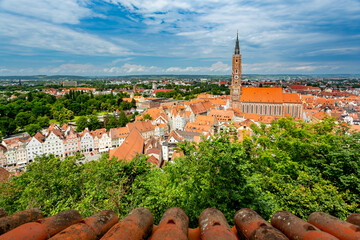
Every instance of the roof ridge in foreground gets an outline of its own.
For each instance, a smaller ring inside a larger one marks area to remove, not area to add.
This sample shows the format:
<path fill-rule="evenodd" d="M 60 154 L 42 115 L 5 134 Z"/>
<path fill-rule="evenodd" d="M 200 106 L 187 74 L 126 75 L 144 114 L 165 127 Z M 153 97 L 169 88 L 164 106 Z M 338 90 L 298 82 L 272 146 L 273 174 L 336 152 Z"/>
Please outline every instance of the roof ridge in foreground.
<path fill-rule="evenodd" d="M 158 240 L 162 239 L 197 240 L 201 239 L 208 240 L 255 240 L 259 239 L 278 240 L 294 239 L 309 240 L 360 240 L 360 214 L 356 213 L 351 215 L 344 221 L 322 212 L 314 212 L 308 217 L 307 222 L 286 211 L 278 211 L 271 217 L 271 224 L 254 211 L 248 208 L 244 208 L 237 211 L 234 217 L 235 226 L 230 227 L 222 212 L 214 208 L 204 209 L 199 218 L 199 227 L 194 229 L 189 228 L 189 220 L 186 214 L 182 209 L 174 207 L 167 210 L 163 215 L 158 225 L 154 225 L 152 213 L 148 209 L 139 207 L 135 209 L 120 221 L 115 212 L 108 210 L 101 211 L 90 217 L 83 219 L 76 210 L 67 210 L 51 217 L 44 218 L 41 209 L 30 209 L 7 216 L 4 210 L 0 208 L 0 240 L 21 239 L 31 239 L 35 240 L 50 239 L 54 240 L 81 239 L 85 240 L 92 239 L 110 240 L 115 239 L 138 240 L 145 239 Z"/>

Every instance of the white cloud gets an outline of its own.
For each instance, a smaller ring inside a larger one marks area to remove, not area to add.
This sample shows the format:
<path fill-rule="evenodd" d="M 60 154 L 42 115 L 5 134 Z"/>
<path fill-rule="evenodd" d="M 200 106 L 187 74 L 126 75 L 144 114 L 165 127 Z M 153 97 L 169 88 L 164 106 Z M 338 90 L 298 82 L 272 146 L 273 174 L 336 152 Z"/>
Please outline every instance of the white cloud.
<path fill-rule="evenodd" d="M 176 67 L 176 66 L 165 68 L 158 66 L 149 66 L 127 63 L 117 66 L 111 66 L 112 62 L 102 66 L 88 63 L 89 64 L 74 64 L 68 63 L 53 67 L 44 67 L 36 69 L 34 68 L 12 69 L 4 66 L 0 68 L 0 73 L 4 75 L 33 75 L 37 74 L 54 75 L 71 75 L 94 76 L 113 76 L 132 75 L 161 74 L 159 75 L 173 74 L 216 75 L 231 75 L 231 66 L 228 65 L 221 62 L 216 62 L 209 66 L 198 66 Z M 315 73 L 335 73 L 337 72 L 345 67 L 341 62 L 328 62 L 319 64 L 315 62 L 262 62 L 264 63 L 243 64 L 243 74 L 291 74 L 306 73 L 310 74 Z M 353 68 L 353 65 L 358 65 L 358 63 L 353 63 L 349 69 Z"/>
<path fill-rule="evenodd" d="M 231 67 L 228 65 L 221 62 L 218 62 L 213 64 L 209 67 L 187 67 L 183 68 L 177 67 L 170 67 L 165 70 L 165 72 L 170 73 L 179 74 L 183 73 L 194 74 L 212 74 L 216 73 L 221 74 L 230 74 L 231 72 Z"/>
<path fill-rule="evenodd" d="M 243 64 L 243 69 L 246 74 L 256 73 L 269 74 L 289 73 L 290 74 L 307 73 L 324 72 L 322 73 L 330 72 L 335 69 L 337 63 L 331 63 L 323 64 L 325 63 L 320 64 L 315 62 L 264 62 L 266 63 Z"/>
<path fill-rule="evenodd" d="M 100 56 L 105 56 L 109 55 L 122 56 L 130 54 L 129 50 L 125 48 L 91 34 L 76 31 L 64 26 L 53 24 L 18 16 L 8 14 L 0 13 L 0 37 L 15 45 L 66 52 L 76 54 Z"/>
<path fill-rule="evenodd" d="M 313 51 L 305 53 L 304 52 L 304 56 L 315 56 L 323 54 L 330 55 L 328 54 L 335 55 L 352 54 L 358 53 L 360 51 L 360 47 L 348 47 L 344 48 L 340 48 L 322 49 Z"/>
<path fill-rule="evenodd" d="M 115 67 L 107 68 L 103 69 L 103 72 L 111 75 L 116 74 L 135 74 L 160 73 L 163 71 L 162 68 L 154 66 L 148 66 L 129 64 L 127 63 L 120 67 Z"/>
<path fill-rule="evenodd" d="M 40 19 L 47 21 L 55 23 L 59 23 L 78 24 L 81 18 L 88 17 L 93 15 L 92 11 L 86 7 L 83 1 L 73 0 L 63 0 L 59 1 L 53 0 L 2 0 L 0 3 L 0 8 L 4 11 L 10 12 L 33 18 Z"/>
<path fill-rule="evenodd" d="M 342 1 L 328 0 L 281 1 L 277 0 L 269 0 L 265 1 L 257 0 L 251 1 L 241 0 L 237 1 L 231 0 L 175 0 L 171 1 L 163 0 L 105 0 L 108 2 L 116 4 L 126 8 L 131 12 L 142 15 L 143 21 L 148 27 L 148 33 L 170 32 L 177 35 L 181 39 L 190 39 L 192 50 L 185 53 L 193 57 L 201 53 L 206 57 L 219 56 L 226 46 L 232 46 L 236 31 L 239 30 L 240 41 L 244 49 L 259 48 L 263 50 L 262 54 L 279 55 L 289 54 L 293 49 L 302 50 L 312 44 L 319 44 L 352 37 L 335 32 L 327 33 L 313 28 L 317 24 L 327 25 L 340 24 L 360 19 L 360 2 L 356 0 L 346 0 Z M 275 47 L 280 47 L 285 50 L 271 52 Z M 179 45 L 188 46 L 186 41 L 179 41 Z M 176 52 L 181 57 L 184 52 Z M 162 51 L 160 45 L 157 51 Z M 205 44 L 208 49 L 203 49 Z"/>

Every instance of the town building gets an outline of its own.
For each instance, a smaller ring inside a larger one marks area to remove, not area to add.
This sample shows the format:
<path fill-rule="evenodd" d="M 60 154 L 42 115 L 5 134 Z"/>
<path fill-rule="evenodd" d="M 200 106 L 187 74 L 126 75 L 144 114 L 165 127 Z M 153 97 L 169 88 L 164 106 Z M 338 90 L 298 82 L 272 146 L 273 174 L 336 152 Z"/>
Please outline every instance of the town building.
<path fill-rule="evenodd" d="M 28 162 L 33 162 L 34 160 L 37 156 L 41 156 L 43 153 L 43 144 L 45 140 L 45 136 L 42 133 L 38 132 L 31 138 L 27 146 L 26 146 Z"/>

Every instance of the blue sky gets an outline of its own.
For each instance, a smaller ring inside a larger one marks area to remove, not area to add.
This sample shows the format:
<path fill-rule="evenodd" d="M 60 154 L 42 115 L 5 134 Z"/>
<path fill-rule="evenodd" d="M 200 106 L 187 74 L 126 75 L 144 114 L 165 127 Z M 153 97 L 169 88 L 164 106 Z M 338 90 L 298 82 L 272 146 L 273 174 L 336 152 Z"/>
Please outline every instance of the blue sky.
<path fill-rule="evenodd" d="M 252 0 L 100 0 L 0 0 L 0 75 L 27 75 L 44 74 L 48 75 L 69 74 L 91 76 L 108 76 L 148 74 L 230 74 L 232 56 L 236 34 L 238 29 L 243 62 L 243 72 L 263 74 L 313 74 L 360 73 L 360 0 Z"/>

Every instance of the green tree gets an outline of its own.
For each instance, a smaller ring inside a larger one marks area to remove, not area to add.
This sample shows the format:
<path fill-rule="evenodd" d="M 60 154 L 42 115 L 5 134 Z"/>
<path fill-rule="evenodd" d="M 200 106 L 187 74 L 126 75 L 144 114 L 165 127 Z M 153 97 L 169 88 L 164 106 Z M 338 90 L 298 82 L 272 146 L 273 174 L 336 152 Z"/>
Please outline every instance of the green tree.
<path fill-rule="evenodd" d="M 87 125 L 90 131 L 91 130 L 95 130 L 101 128 L 101 123 L 98 119 L 96 115 L 91 115 L 90 114 L 88 123 Z"/>
<path fill-rule="evenodd" d="M 88 118 L 85 116 L 80 116 L 76 122 L 77 127 L 76 130 L 77 132 L 81 132 L 87 127 L 88 123 Z"/>
<path fill-rule="evenodd" d="M 126 125 L 129 121 L 129 120 L 126 115 L 124 111 L 121 110 L 120 113 L 118 121 L 118 126 L 121 127 L 125 127 Z"/>
<path fill-rule="evenodd" d="M 148 120 L 152 120 L 152 118 L 150 114 L 144 114 L 142 117 L 142 121 Z"/>
<path fill-rule="evenodd" d="M 27 125 L 29 124 L 30 116 L 31 118 L 31 113 L 29 112 L 21 112 L 16 115 L 15 122 L 18 127 L 23 128 Z"/>
<path fill-rule="evenodd" d="M 64 107 L 59 111 L 54 111 L 53 114 L 54 119 L 58 121 L 61 125 L 62 124 L 69 121 L 74 118 L 74 113 L 70 110 Z"/>
<path fill-rule="evenodd" d="M 25 131 L 31 136 L 34 136 L 37 132 L 41 130 L 43 128 L 38 124 L 30 124 L 25 127 Z"/>
<path fill-rule="evenodd" d="M 107 124 L 106 123 L 106 128 L 108 132 L 111 128 L 115 128 L 119 126 L 119 122 L 117 118 L 113 115 L 111 115 L 110 117 L 109 115 L 109 120 Z"/>
<path fill-rule="evenodd" d="M 37 123 L 43 128 L 48 127 L 50 122 L 50 119 L 46 116 L 39 116 L 37 119 Z"/>
<path fill-rule="evenodd" d="M 53 156 L 36 158 L 35 162 L 31 164 L 21 176 L 12 179 L 8 182 L 0 184 L 0 207 L 2 207 L 10 214 L 30 207 L 41 208 L 46 217 L 68 209 L 77 209 L 83 217 L 89 216 L 99 211 L 99 209 L 105 209 L 114 210 L 120 217 L 126 215 L 130 210 L 134 208 L 132 197 L 132 190 L 134 181 L 151 170 L 145 163 L 146 158 L 138 158 L 131 162 L 119 161 L 108 161 L 108 154 L 104 154 L 98 161 L 94 161 L 83 164 L 78 164 L 78 160 L 82 160 L 80 156 L 68 157 L 62 160 Z"/>

